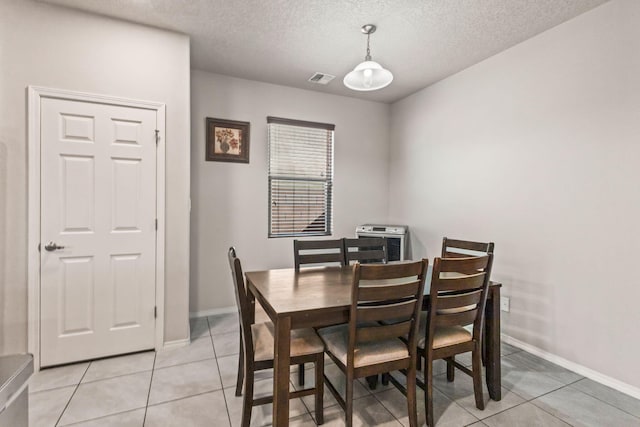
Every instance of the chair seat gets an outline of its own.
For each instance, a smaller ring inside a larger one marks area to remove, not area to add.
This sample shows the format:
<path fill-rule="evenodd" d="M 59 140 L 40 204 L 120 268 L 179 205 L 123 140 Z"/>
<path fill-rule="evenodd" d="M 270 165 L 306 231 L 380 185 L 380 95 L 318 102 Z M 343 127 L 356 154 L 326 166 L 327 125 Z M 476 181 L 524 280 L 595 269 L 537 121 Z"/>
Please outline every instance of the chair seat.
<path fill-rule="evenodd" d="M 354 362 L 355 368 L 408 358 L 409 354 L 405 343 L 396 338 L 368 343 L 360 343 L 355 347 Z M 348 325 L 338 325 L 332 327 L 321 329 L 318 332 L 325 344 L 328 352 L 330 352 L 345 365 L 347 364 L 348 340 L 349 332 Z"/>
<path fill-rule="evenodd" d="M 291 336 L 290 353 L 291 357 L 310 355 L 324 352 L 324 345 L 322 341 L 314 330 L 309 327 L 304 329 L 295 329 L 291 330 Z M 265 322 L 251 325 L 254 350 L 254 357 L 255 361 L 274 360 L 274 326 L 272 322 Z"/>
<path fill-rule="evenodd" d="M 440 348 L 467 342 L 472 340 L 472 334 L 462 326 L 449 326 L 445 327 L 441 326 L 436 328 L 433 344 L 433 348 Z M 418 345 L 419 348 L 425 348 L 426 318 L 426 313 L 422 313 L 419 326 Z"/>

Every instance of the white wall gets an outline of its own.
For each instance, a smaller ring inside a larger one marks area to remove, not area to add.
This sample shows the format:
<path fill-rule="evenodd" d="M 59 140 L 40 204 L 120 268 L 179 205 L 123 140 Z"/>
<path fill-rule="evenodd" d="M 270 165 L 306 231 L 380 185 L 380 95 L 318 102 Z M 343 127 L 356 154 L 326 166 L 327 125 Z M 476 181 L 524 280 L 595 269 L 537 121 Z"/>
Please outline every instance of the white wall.
<path fill-rule="evenodd" d="M 640 248 L 640 44 L 640 2 L 633 0 L 615 0 L 550 30 L 392 105 L 391 111 L 390 220 L 411 225 L 414 256 L 437 256 L 443 236 L 496 242 L 496 255 L 493 278 L 504 283 L 503 293 L 511 297 L 511 313 L 503 313 L 503 332 L 527 343 L 628 384 L 640 388 L 640 370 L 637 365 L 640 349 L 636 329 L 640 321 L 640 282 L 634 273 Z"/>
<path fill-rule="evenodd" d="M 246 271 L 259 269 L 292 267 L 293 263 L 293 238 L 268 239 L 267 116 L 273 116 L 335 124 L 334 205 L 334 238 L 353 236 L 356 224 L 384 220 L 387 212 L 388 158 L 388 127 L 389 105 L 223 76 L 194 70 L 191 77 L 192 125 L 192 159 L 191 298 L 191 312 L 203 312 L 235 305 L 227 256 L 229 246 L 234 245 Z M 250 164 L 241 164 L 205 161 L 205 117 L 247 121 L 251 122 Z"/>
<path fill-rule="evenodd" d="M 2 0 L 0 6 L 0 354 L 27 351 L 27 148 L 26 89 L 28 85 L 34 85 L 162 102 L 167 105 L 166 130 L 167 177 L 166 184 L 166 319 L 165 340 L 170 341 L 188 338 L 189 220 L 188 206 L 189 188 L 190 98 L 189 41 L 186 36 L 25 0 Z"/>

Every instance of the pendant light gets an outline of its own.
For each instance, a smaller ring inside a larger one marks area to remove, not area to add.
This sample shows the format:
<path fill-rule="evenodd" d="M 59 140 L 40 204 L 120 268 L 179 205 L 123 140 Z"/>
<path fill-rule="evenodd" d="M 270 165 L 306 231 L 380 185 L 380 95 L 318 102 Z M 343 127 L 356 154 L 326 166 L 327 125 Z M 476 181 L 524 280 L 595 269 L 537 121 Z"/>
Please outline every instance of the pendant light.
<path fill-rule="evenodd" d="M 350 89 L 358 91 L 371 91 L 381 89 L 389 85 L 393 79 L 393 74 L 389 71 L 385 69 L 378 63 L 371 60 L 370 49 L 370 35 L 376 31 L 376 25 L 368 24 L 362 27 L 361 31 L 367 35 L 367 48 L 365 61 L 359 64 L 350 72 L 345 76 L 343 81 L 344 85 Z"/>

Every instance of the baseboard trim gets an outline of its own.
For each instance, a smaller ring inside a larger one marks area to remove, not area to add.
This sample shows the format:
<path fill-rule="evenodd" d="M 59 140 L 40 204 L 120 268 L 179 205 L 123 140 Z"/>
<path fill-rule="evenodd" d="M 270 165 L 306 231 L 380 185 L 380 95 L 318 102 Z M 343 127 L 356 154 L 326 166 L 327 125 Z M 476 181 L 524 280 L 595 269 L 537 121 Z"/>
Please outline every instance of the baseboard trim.
<path fill-rule="evenodd" d="M 640 388 L 628 384 L 576 363 L 568 360 L 556 355 L 524 342 L 505 334 L 501 334 L 502 340 L 508 344 L 512 345 L 528 352 L 579 374 L 585 377 L 616 390 L 628 395 L 636 399 L 640 399 Z"/>
<path fill-rule="evenodd" d="M 237 312 L 236 306 L 228 306 L 230 307 L 225 307 L 213 309 L 194 312 L 190 312 L 189 318 L 203 317 Z"/>
<path fill-rule="evenodd" d="M 183 347 L 189 345 L 190 343 L 190 337 L 185 339 L 176 340 L 172 341 L 168 341 L 164 343 L 162 350 L 166 350 Z"/>

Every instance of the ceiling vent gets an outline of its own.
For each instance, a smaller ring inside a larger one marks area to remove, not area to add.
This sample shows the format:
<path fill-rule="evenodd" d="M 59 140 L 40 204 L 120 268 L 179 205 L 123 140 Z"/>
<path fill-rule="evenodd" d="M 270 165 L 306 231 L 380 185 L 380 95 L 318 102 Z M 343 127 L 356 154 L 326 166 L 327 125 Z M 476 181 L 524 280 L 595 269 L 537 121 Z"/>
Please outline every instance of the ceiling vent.
<path fill-rule="evenodd" d="M 335 76 L 328 74 L 317 72 L 307 80 L 310 81 L 308 82 L 324 85 L 328 84 L 329 82 L 335 78 Z"/>

